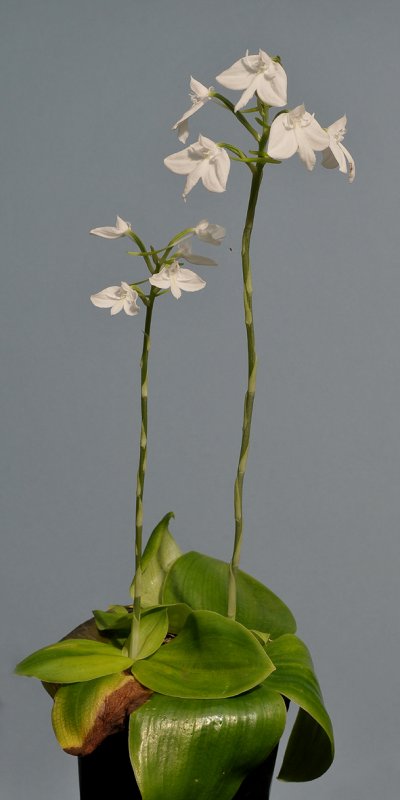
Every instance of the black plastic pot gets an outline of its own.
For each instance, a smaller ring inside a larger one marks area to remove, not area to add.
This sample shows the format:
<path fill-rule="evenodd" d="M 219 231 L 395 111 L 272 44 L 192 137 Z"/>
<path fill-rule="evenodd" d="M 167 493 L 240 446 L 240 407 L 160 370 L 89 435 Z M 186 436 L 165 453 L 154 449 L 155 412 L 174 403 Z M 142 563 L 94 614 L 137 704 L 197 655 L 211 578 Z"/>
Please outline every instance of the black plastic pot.
<path fill-rule="evenodd" d="M 113 800 L 117 797 L 124 797 L 130 800 L 141 800 L 141 796 L 135 780 L 128 753 L 127 730 L 107 738 L 92 754 L 78 758 L 79 770 L 80 800 Z M 245 780 L 233 800 L 269 800 L 271 783 L 277 752 L 276 747 L 266 761 L 251 773 Z"/>

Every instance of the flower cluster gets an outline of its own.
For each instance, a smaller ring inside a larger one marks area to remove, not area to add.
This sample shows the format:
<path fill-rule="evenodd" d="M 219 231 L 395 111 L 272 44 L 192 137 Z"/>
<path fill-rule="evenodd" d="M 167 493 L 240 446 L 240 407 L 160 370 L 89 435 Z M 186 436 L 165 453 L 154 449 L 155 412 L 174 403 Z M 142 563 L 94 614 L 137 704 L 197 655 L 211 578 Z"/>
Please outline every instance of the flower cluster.
<path fill-rule="evenodd" d="M 177 299 L 181 297 L 182 291 L 194 292 L 203 288 L 207 283 L 194 272 L 181 266 L 180 261 L 186 261 L 193 264 L 207 266 L 217 266 L 217 262 L 212 259 L 192 253 L 192 246 L 191 239 L 195 236 L 202 242 L 219 246 L 225 236 L 226 231 L 223 227 L 207 220 L 201 220 L 197 225 L 178 235 L 173 248 L 174 252 L 159 269 L 154 271 L 148 280 L 151 286 L 164 291 L 170 290 L 172 295 Z M 91 295 L 90 300 L 96 307 L 109 308 L 112 316 L 123 310 L 130 316 L 134 316 L 139 312 L 140 308 L 137 302 L 139 294 L 134 285 L 122 281 L 120 286 L 110 286 L 99 292 Z M 127 236 L 135 238 L 130 224 L 117 215 L 115 226 L 98 227 L 91 230 L 91 234 L 108 239 L 115 239 Z"/>
<path fill-rule="evenodd" d="M 355 175 L 355 161 L 343 143 L 347 122 L 345 115 L 326 128 L 322 127 L 312 114 L 301 104 L 289 110 L 280 110 L 269 126 L 268 113 L 270 108 L 283 109 L 287 102 L 287 75 L 278 57 L 272 57 L 260 49 L 258 54 L 247 54 L 215 77 L 223 87 L 242 92 L 235 105 L 216 91 L 213 86 L 207 87 L 191 76 L 190 91 L 191 105 L 172 127 L 184 145 L 189 135 L 188 120 L 209 101 L 213 100 L 231 111 L 257 141 L 258 151 L 250 150 L 248 158 L 238 147 L 224 143 L 218 143 L 200 133 L 196 142 L 165 158 L 164 163 L 172 172 L 187 176 L 183 192 L 184 199 L 200 180 L 208 191 L 220 193 L 225 191 L 232 159 L 245 163 L 254 171 L 256 163 L 262 167 L 268 162 L 277 163 L 297 153 L 308 170 L 313 170 L 316 163 L 316 152 L 322 152 L 321 165 L 329 169 L 337 168 L 353 182 Z M 207 244 L 220 245 L 226 231 L 221 226 L 202 220 L 194 227 L 180 233 L 169 242 L 160 259 L 155 249 L 146 250 L 128 222 L 117 216 L 115 225 L 91 229 L 91 234 L 108 239 L 115 239 L 127 236 L 139 245 L 140 251 L 131 255 L 142 255 L 151 274 L 148 279 L 153 295 L 169 291 L 176 298 L 180 298 L 182 293 L 199 291 L 206 285 L 204 280 L 191 270 L 182 266 L 182 262 L 213 267 L 217 263 L 212 259 L 192 253 L 192 236 Z M 150 299 L 137 285 L 123 282 L 118 286 L 111 286 L 91 296 L 92 303 L 97 307 L 110 308 L 112 316 L 122 310 L 131 317 L 139 312 L 138 298 L 147 305 Z M 243 114 L 255 114 L 254 122 L 261 125 L 260 134 Z M 256 99 L 256 107 L 242 111 L 254 95 Z"/>
<path fill-rule="evenodd" d="M 289 158 L 297 152 L 308 170 L 312 170 L 316 162 L 316 152 L 322 151 L 322 165 L 328 168 L 339 167 L 339 171 L 349 175 L 349 181 L 353 182 L 355 175 L 355 161 L 342 143 L 346 128 L 345 115 L 327 128 L 322 127 L 311 113 L 301 104 L 291 110 L 278 113 L 271 125 L 268 139 L 267 156 L 272 159 L 281 160 Z M 268 107 L 283 108 L 287 102 L 287 76 L 279 60 L 272 57 L 262 50 L 256 55 L 247 54 L 215 78 L 225 88 L 242 91 L 241 96 L 233 108 L 237 115 L 254 96 Z M 225 190 L 230 167 L 229 155 L 223 146 L 200 134 L 197 142 L 164 159 L 164 163 L 171 171 L 188 176 L 183 193 L 184 199 L 200 179 L 209 191 L 220 192 Z M 212 86 L 208 89 L 191 77 L 192 105 L 172 127 L 177 130 L 180 141 L 185 142 L 188 136 L 188 119 L 210 99 L 220 100 Z"/>

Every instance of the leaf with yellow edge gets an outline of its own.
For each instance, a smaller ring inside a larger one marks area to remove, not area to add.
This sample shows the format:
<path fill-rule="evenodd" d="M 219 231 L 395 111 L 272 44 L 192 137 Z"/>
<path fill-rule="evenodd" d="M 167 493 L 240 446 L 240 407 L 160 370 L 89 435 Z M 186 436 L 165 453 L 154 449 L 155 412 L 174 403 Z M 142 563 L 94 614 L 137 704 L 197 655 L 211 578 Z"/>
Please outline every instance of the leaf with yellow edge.
<path fill-rule="evenodd" d="M 131 675 L 119 674 L 102 677 L 89 681 L 62 686 L 56 693 L 52 713 L 52 722 L 55 735 L 61 747 L 70 754 L 82 756 L 93 752 L 105 738 L 122 728 L 127 715 L 144 703 L 152 693 L 143 687 Z"/>

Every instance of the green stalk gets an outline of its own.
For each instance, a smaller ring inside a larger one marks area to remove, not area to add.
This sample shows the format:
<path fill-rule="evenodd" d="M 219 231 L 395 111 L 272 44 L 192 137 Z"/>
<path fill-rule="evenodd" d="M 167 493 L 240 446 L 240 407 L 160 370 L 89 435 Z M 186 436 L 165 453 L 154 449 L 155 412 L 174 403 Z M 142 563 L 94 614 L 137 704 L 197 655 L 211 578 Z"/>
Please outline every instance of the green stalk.
<path fill-rule="evenodd" d="M 243 485 L 247 464 L 249 448 L 252 417 L 256 385 L 257 358 L 255 346 L 255 337 L 252 304 L 252 278 L 250 256 L 250 244 L 257 202 L 262 179 L 265 161 L 256 163 L 252 167 L 252 180 L 245 224 L 242 237 L 242 247 L 241 251 L 244 299 L 244 315 L 246 331 L 248 360 L 247 387 L 244 402 L 241 445 L 238 465 L 234 488 L 234 505 L 235 527 L 234 547 L 229 570 L 228 593 L 228 605 L 227 616 L 234 619 L 236 615 L 237 596 L 236 583 L 236 577 L 240 561 L 243 533 Z M 260 158 L 268 137 L 268 131 L 265 131 L 259 142 L 259 152 Z"/>
<path fill-rule="evenodd" d="M 153 308 L 156 295 L 155 289 L 151 286 L 146 313 L 142 353 L 140 365 L 141 369 L 141 422 L 140 445 L 139 464 L 137 474 L 136 497 L 135 532 L 135 575 L 133 583 L 134 591 L 134 597 L 132 627 L 129 642 L 129 655 L 134 659 L 139 649 L 139 634 L 141 610 L 142 574 L 142 543 L 143 521 L 143 495 L 147 461 L 148 406 L 148 358 L 151 345 L 150 334 Z"/>

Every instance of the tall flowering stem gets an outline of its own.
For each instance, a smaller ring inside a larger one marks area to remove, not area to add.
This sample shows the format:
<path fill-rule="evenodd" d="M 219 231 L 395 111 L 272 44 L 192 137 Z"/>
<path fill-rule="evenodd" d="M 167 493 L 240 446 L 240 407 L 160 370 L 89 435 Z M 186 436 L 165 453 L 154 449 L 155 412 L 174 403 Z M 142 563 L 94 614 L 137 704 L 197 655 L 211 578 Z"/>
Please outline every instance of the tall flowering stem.
<path fill-rule="evenodd" d="M 245 394 L 240 454 L 234 488 L 234 505 L 235 527 L 234 547 L 229 572 L 227 617 L 235 618 L 237 601 L 236 578 L 240 560 L 243 532 L 243 486 L 248 457 L 253 409 L 256 386 L 257 361 L 252 303 L 252 277 L 250 257 L 250 245 L 257 202 L 263 175 L 265 160 L 262 155 L 268 138 L 269 128 L 267 121 L 267 106 L 263 107 L 264 132 L 259 141 L 258 160 L 251 165 L 252 177 L 250 192 L 245 224 L 242 237 L 242 247 L 241 251 L 242 261 L 244 316 L 246 331 L 248 359 L 248 370 L 247 389 Z"/>
<path fill-rule="evenodd" d="M 141 563 L 142 555 L 143 509 L 143 499 L 144 485 L 147 463 L 148 408 L 148 360 L 151 344 L 150 336 L 152 315 L 156 294 L 156 290 L 152 287 L 148 298 L 143 339 L 142 355 L 140 364 L 141 372 L 141 422 L 139 462 L 137 474 L 136 491 L 135 534 L 135 575 L 133 584 L 134 590 L 134 598 L 132 628 L 129 645 L 129 656 L 135 657 L 139 649 L 139 637 L 142 583 L 142 567 Z"/>

